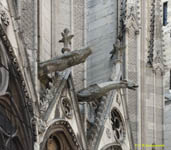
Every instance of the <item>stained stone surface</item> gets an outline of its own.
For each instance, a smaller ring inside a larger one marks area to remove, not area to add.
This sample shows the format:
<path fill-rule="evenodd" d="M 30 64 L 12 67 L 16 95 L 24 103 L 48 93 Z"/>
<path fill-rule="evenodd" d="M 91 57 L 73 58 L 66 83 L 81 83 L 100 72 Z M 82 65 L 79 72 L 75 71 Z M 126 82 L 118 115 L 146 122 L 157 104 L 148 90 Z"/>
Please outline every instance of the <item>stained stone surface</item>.
<path fill-rule="evenodd" d="M 92 47 L 93 52 L 92 56 L 88 59 L 87 64 L 87 85 L 103 82 L 108 80 L 111 73 L 111 71 L 112 65 L 110 61 L 110 57 L 111 55 L 109 54 L 112 49 L 116 39 L 117 31 L 117 4 L 116 0 L 110 1 L 112 0 L 102 1 L 88 0 L 87 3 L 87 15 L 86 13 L 87 21 L 86 19 L 87 25 L 86 23 L 87 29 L 87 44 L 91 47 Z"/>

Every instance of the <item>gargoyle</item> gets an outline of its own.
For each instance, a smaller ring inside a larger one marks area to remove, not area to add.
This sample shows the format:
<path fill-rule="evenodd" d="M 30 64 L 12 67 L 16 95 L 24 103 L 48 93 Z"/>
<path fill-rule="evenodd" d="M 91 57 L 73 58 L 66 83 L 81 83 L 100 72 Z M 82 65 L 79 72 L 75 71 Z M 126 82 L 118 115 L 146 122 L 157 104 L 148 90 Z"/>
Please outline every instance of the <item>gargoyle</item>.
<path fill-rule="evenodd" d="M 103 83 L 97 84 L 92 85 L 84 89 L 80 90 L 77 94 L 79 101 L 80 102 L 89 102 L 99 98 L 106 95 L 109 91 L 118 89 L 123 88 L 127 88 L 133 90 L 135 90 L 138 86 L 135 84 L 126 80 L 123 80 L 119 81 L 111 81 Z"/>

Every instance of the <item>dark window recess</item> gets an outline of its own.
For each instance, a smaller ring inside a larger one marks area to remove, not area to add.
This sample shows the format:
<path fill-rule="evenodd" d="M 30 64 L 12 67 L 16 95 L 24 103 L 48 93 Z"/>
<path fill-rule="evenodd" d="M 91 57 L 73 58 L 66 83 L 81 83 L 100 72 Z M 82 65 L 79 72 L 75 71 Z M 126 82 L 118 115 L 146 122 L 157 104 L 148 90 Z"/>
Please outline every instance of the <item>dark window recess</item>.
<path fill-rule="evenodd" d="M 164 2 L 166 3 L 163 3 L 163 26 L 166 26 L 167 24 L 167 12 L 168 6 L 168 2 Z"/>

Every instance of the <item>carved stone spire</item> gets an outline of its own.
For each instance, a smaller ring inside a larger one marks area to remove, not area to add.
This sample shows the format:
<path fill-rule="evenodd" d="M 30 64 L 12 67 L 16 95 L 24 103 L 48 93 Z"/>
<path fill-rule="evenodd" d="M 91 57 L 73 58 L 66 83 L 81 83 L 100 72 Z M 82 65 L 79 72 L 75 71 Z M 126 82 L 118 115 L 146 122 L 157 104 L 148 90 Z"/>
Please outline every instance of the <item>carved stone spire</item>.
<path fill-rule="evenodd" d="M 71 51 L 69 47 L 70 44 L 71 46 L 71 39 L 75 36 L 73 35 L 69 35 L 69 31 L 70 33 L 69 29 L 65 28 L 63 32 L 61 33 L 62 37 L 61 41 L 60 39 L 59 42 L 64 44 L 64 48 L 62 48 L 62 53 L 65 53 L 67 50 L 67 52 Z"/>

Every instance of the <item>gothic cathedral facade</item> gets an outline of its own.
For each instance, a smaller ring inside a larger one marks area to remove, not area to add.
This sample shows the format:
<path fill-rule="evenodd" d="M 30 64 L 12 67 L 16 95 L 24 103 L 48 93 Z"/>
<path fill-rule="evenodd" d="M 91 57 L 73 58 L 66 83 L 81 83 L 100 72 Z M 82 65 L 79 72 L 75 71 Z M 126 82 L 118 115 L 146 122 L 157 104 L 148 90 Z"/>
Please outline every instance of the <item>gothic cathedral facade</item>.
<path fill-rule="evenodd" d="M 164 141 L 163 112 L 164 105 L 163 88 L 163 77 L 165 68 L 162 41 L 162 1 L 158 0 L 0 0 L 0 150 L 136 150 L 144 149 L 144 145 L 163 145 Z M 150 150 L 154 148 L 146 146 L 145 150 Z M 163 147 L 156 147 L 157 150 L 163 150 Z"/>

